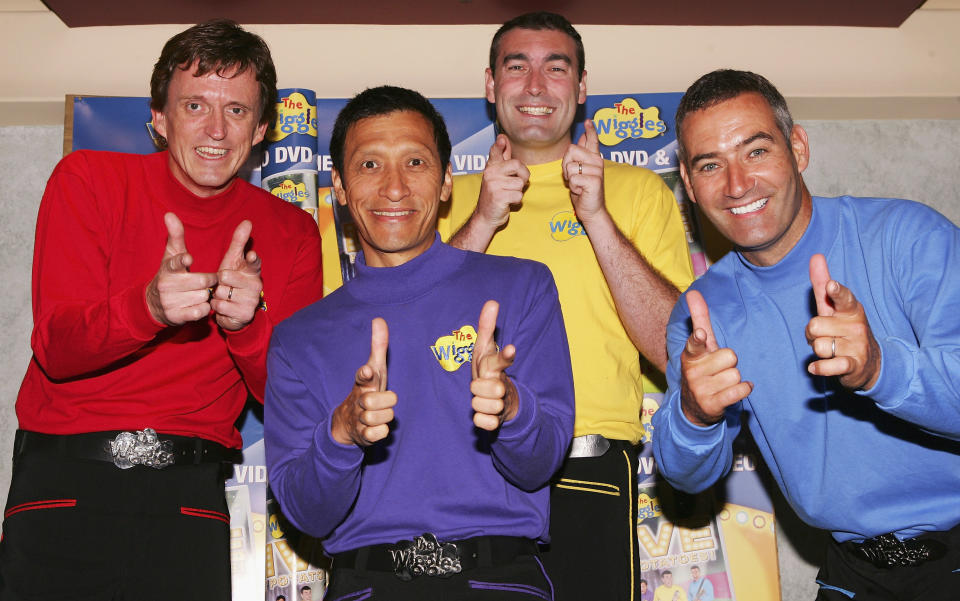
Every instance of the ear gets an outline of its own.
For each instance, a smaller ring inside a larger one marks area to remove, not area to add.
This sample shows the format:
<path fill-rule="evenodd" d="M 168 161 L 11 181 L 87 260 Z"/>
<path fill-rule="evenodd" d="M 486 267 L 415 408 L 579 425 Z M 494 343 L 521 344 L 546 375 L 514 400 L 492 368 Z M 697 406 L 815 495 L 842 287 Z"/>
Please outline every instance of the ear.
<path fill-rule="evenodd" d="M 809 146 L 807 132 L 799 125 L 794 125 L 791 132 L 790 141 L 791 149 L 799 172 L 803 172 L 808 165 L 809 161 Z"/>
<path fill-rule="evenodd" d="M 334 191 L 338 204 L 345 207 L 347 205 L 345 192 L 340 174 L 336 168 L 331 168 L 331 177 Z"/>
<path fill-rule="evenodd" d="M 697 202 L 692 185 L 691 184 L 685 161 L 679 161 L 680 174 L 688 197 L 691 202 L 695 203 Z"/>
<path fill-rule="evenodd" d="M 166 128 L 164 117 L 164 113 L 155 109 L 151 108 L 152 121 L 154 129 L 157 133 L 165 138 L 167 133 Z"/>
<path fill-rule="evenodd" d="M 258 144 L 264 139 L 266 131 L 267 131 L 268 123 L 264 122 L 258 125 L 254 133 L 252 144 L 254 147 Z"/>
<path fill-rule="evenodd" d="M 496 104 L 495 87 L 494 76 L 492 71 L 488 66 L 485 70 L 485 88 L 487 101 L 492 104 Z"/>
<path fill-rule="evenodd" d="M 582 70 L 581 77 L 578 88 L 578 104 L 584 104 L 586 100 L 587 96 L 587 70 Z"/>
<path fill-rule="evenodd" d="M 448 163 L 443 176 L 443 181 L 440 192 L 440 202 L 445 202 L 449 200 L 452 190 L 452 165 Z"/>

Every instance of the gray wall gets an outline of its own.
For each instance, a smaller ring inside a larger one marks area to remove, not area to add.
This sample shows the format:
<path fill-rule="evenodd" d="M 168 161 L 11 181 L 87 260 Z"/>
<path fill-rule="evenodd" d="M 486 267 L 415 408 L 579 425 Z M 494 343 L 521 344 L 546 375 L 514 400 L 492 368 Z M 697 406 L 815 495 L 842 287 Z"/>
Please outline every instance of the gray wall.
<path fill-rule="evenodd" d="M 813 157 L 805 175 L 810 191 L 817 195 L 853 194 L 913 198 L 937 208 L 956 223 L 960 223 L 960 121 L 890 121 L 811 121 L 803 123 L 809 134 Z M 30 277 L 34 227 L 37 209 L 46 179 L 62 153 L 63 127 L 40 126 L 32 127 L 0 127 L 0 208 L 4 217 L 0 229 L 0 283 L 5 291 L 0 308 L 0 378 L 0 397 L 6 401 L 0 407 L 0 506 L 5 504 L 10 472 L 9 454 L 16 425 L 14 401 L 29 358 L 30 314 Z M 776 499 L 783 601 L 812 600 L 816 594 L 814 578 L 824 534 L 801 524 L 781 498 Z"/>

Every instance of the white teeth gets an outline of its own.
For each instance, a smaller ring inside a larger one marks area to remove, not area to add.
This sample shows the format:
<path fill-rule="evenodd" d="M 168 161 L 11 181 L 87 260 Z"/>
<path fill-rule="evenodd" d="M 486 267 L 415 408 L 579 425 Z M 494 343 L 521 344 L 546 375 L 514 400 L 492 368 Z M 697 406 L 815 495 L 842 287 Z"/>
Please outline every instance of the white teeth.
<path fill-rule="evenodd" d="M 397 217 L 409 215 L 415 212 L 411 210 L 395 211 L 373 210 L 372 212 L 376 215 L 380 216 L 393 217 Z"/>
<path fill-rule="evenodd" d="M 228 152 L 227 149 L 210 147 L 204 147 L 196 147 L 195 149 L 197 153 L 203 156 L 205 155 L 216 156 L 223 156 Z"/>
<path fill-rule="evenodd" d="M 551 114 L 554 110 L 553 108 L 544 106 L 522 106 L 517 109 L 521 112 L 527 114 L 540 115 L 544 115 Z"/>
<path fill-rule="evenodd" d="M 768 198 L 762 198 L 745 206 L 731 208 L 730 211 L 735 215 L 742 215 L 759 210 L 764 207 L 768 200 Z"/>

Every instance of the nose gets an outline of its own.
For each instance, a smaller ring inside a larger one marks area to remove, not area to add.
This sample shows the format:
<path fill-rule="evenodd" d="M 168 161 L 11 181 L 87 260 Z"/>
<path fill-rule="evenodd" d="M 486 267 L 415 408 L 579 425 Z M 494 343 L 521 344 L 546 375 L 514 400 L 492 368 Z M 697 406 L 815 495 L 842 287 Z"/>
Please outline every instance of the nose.
<path fill-rule="evenodd" d="M 545 90 L 545 80 L 544 75 L 540 69 L 531 69 L 529 72 L 526 83 L 526 92 L 532 96 L 538 96 Z"/>
<path fill-rule="evenodd" d="M 755 187 L 756 182 L 756 178 L 751 175 L 746 168 L 735 161 L 733 161 L 727 165 L 727 195 L 732 198 L 740 198 Z"/>
<path fill-rule="evenodd" d="M 387 167 L 384 171 L 384 178 L 382 183 L 381 194 L 392 202 L 396 202 L 406 197 L 410 192 L 405 180 L 405 175 L 401 166 L 395 166 Z"/>
<path fill-rule="evenodd" d="M 215 140 L 222 140 L 225 136 L 226 124 L 225 117 L 222 112 L 214 110 L 210 112 L 206 122 L 205 131 L 209 137 Z"/>

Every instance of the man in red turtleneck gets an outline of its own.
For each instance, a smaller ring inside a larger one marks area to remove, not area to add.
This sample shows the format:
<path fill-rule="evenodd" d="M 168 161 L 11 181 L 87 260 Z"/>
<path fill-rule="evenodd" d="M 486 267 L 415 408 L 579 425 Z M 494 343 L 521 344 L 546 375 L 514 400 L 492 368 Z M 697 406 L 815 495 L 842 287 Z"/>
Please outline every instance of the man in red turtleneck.
<path fill-rule="evenodd" d="M 39 211 L 33 271 L 33 355 L 16 403 L 19 425 L 14 452 L 14 470 L 0 545 L 0 599 L 66 596 L 85 599 L 228 598 L 230 593 L 229 522 L 223 492 L 224 467 L 239 458 L 241 438 L 234 424 L 249 394 L 262 401 L 267 347 L 274 324 L 322 295 L 320 239 L 310 215 L 235 177 L 256 143 L 261 141 L 275 114 L 276 74 L 266 43 L 233 23 L 220 20 L 194 26 L 167 41 L 151 78 L 153 123 L 167 150 L 148 156 L 79 151 L 64 158 L 51 175 Z"/>

